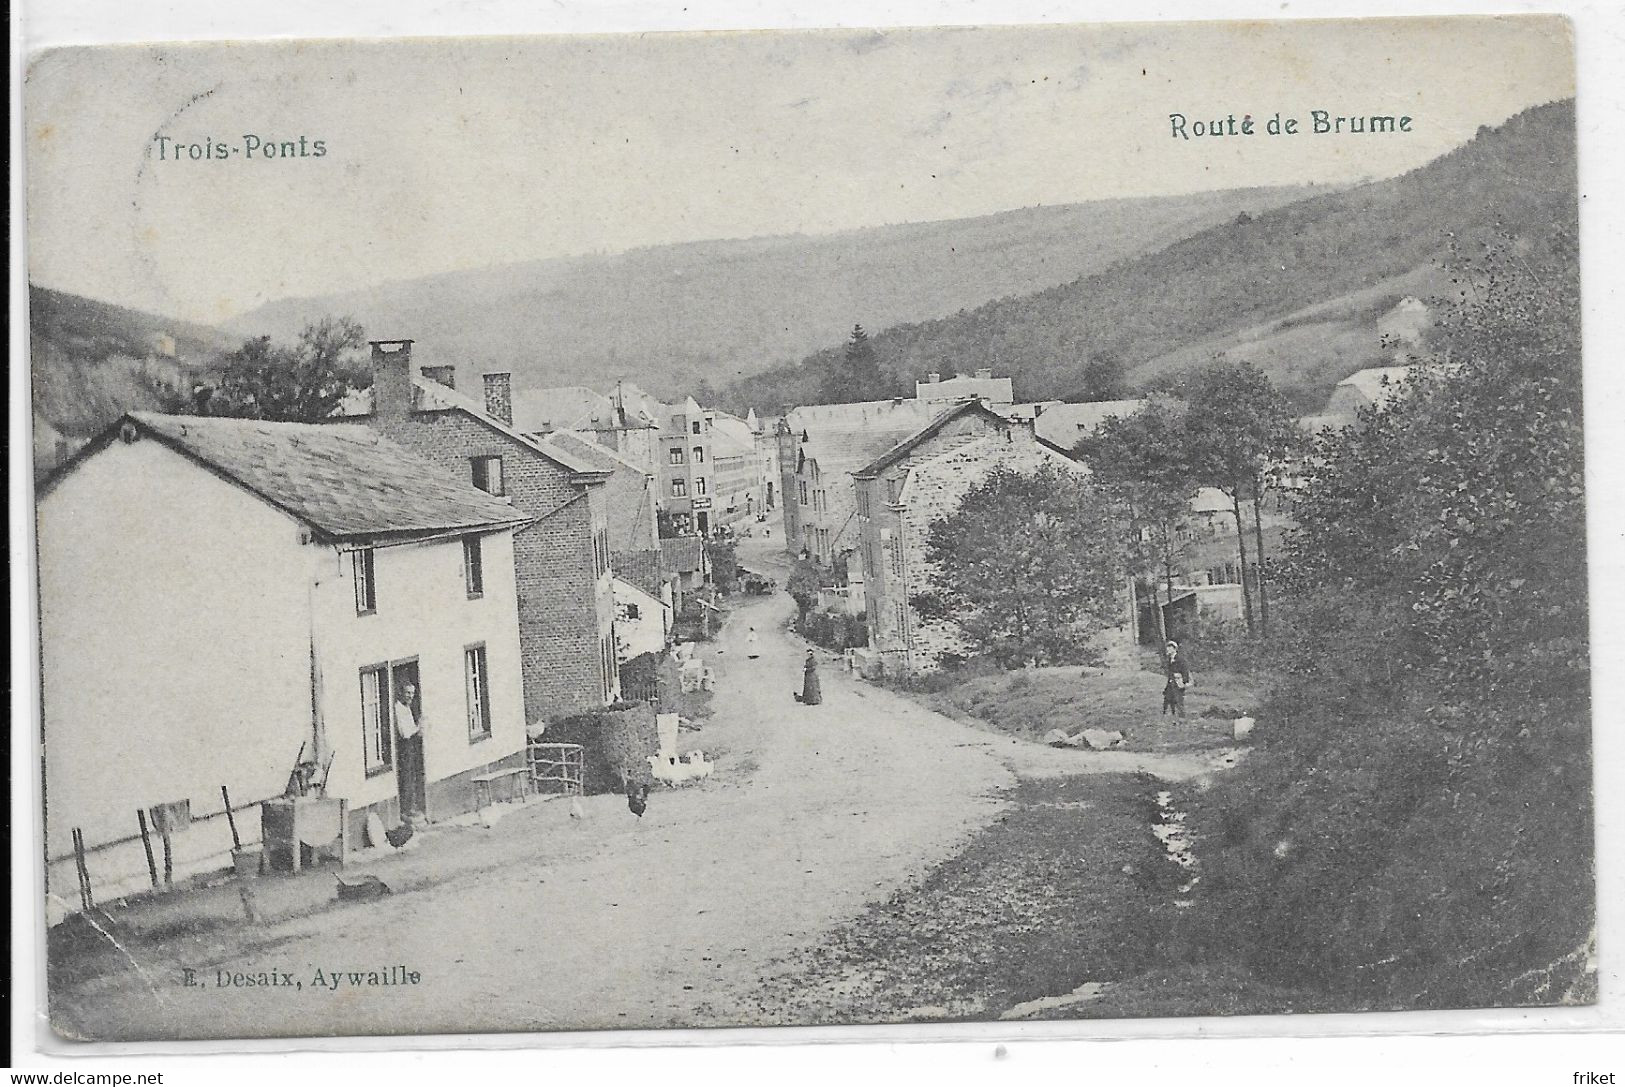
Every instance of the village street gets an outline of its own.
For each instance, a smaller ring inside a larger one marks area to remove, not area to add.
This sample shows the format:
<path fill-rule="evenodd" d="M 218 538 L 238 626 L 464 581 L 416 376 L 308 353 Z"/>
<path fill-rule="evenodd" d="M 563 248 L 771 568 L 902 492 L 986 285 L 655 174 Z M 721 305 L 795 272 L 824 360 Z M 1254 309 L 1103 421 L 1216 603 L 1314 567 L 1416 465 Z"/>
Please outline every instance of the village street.
<path fill-rule="evenodd" d="M 261 927 L 237 925 L 195 943 L 182 938 L 131 949 L 142 966 L 56 990 L 52 1004 L 58 1030 L 87 1037 L 122 1037 L 433 1032 L 480 1026 L 493 1031 L 702 1025 L 694 1010 L 704 1004 L 711 1025 L 750 1022 L 754 1009 L 739 1005 L 771 964 L 948 857 L 967 836 L 992 820 L 1013 774 L 989 752 L 993 737 L 841 674 L 838 660 L 823 660 L 824 705 L 806 708 L 793 701 L 805 648 L 783 630 L 794 605 L 782 592 L 763 599 L 743 598 L 718 639 L 700 650 L 717 672 L 715 712 L 700 733 L 684 733 L 680 746 L 718 760 L 717 774 L 699 786 L 654 791 L 645 819 L 634 819 L 621 796 L 588 797 L 580 825 L 557 800 L 514 811 L 492 828 L 460 827 L 431 832 L 425 851 L 442 837 L 487 865 L 414 890 L 404 872 L 409 856 L 347 868 L 345 878 L 371 870 L 398 887 L 392 896 Z M 418 985 L 335 992 L 312 987 L 314 971 L 382 970 L 399 964 L 421 976 Z M 217 970 L 285 972 L 304 987 L 216 987 Z M 744 635 L 751 624 L 758 629 L 760 660 L 747 660 Z M 192 968 L 203 985 L 185 987 L 182 968 Z"/>

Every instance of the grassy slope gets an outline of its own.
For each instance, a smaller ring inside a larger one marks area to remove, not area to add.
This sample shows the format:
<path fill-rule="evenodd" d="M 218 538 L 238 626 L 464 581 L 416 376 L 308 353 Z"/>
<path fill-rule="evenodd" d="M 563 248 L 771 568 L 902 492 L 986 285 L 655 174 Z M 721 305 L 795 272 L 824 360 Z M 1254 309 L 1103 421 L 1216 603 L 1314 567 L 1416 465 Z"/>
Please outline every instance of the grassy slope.
<path fill-rule="evenodd" d="M 717 386 L 843 340 L 854 323 L 877 327 L 941 317 L 995 299 L 1067 282 L 1229 219 L 1303 198 L 1311 188 L 1237 191 L 1023 209 L 971 219 L 880 227 L 817 237 L 791 236 L 711 241 L 648 248 L 615 255 L 537 261 L 434 276 L 345 294 L 274 302 L 230 323 L 233 332 L 290 337 L 307 318 L 346 313 L 380 335 L 414 337 L 424 357 L 480 369 L 511 369 L 520 387 L 581 383 L 601 386 L 624 374 L 658 394 L 692 390 L 703 377 Z"/>
<path fill-rule="evenodd" d="M 905 378 L 944 367 L 943 359 L 960 369 L 991 365 L 1015 377 L 1018 399 L 1072 398 L 1083 389 L 1081 369 L 1092 356 L 1114 353 L 1128 365 L 1130 379 L 1140 381 L 1227 350 L 1251 350 L 1303 408 L 1313 408 L 1345 374 L 1378 358 L 1375 316 L 1409 293 L 1434 293 L 1446 283 L 1435 270 L 1451 236 L 1469 248 L 1502 226 L 1516 234 L 1538 238 L 1570 220 L 1575 191 L 1573 104 L 1565 101 L 1530 110 L 1407 175 L 1305 200 L 1212 228 L 1060 286 L 995 302 L 943 320 L 897 326 L 871 337 L 883 365 Z M 731 389 L 734 398 L 761 404 L 809 402 L 816 396 L 818 376 L 839 349 L 834 345 L 797 365 L 760 375 Z M 1302 311 L 1319 305 L 1335 309 L 1306 322 Z M 1295 324 L 1314 334 L 1274 339 Z"/>
<path fill-rule="evenodd" d="M 187 388 L 193 375 L 218 354 L 236 345 L 219 331 L 58 291 L 30 285 L 31 373 L 37 467 L 48 467 L 57 457 L 57 438 L 74 447 L 126 411 L 160 408 L 165 386 Z M 174 356 L 157 354 L 160 335 L 174 338 Z"/>
<path fill-rule="evenodd" d="M 928 697 L 933 709 L 1025 740 L 1038 741 L 1053 728 L 1072 734 L 1083 728 L 1123 731 L 1128 751 L 1177 751 L 1223 746 L 1233 741 L 1232 718 L 1256 707 L 1260 692 L 1256 680 L 1224 672 L 1199 672 L 1186 698 L 1187 717 L 1182 721 L 1160 713 L 1164 681 L 1159 673 L 1119 669 L 1104 672 L 1067 667 L 1018 671 L 972 679 Z"/>

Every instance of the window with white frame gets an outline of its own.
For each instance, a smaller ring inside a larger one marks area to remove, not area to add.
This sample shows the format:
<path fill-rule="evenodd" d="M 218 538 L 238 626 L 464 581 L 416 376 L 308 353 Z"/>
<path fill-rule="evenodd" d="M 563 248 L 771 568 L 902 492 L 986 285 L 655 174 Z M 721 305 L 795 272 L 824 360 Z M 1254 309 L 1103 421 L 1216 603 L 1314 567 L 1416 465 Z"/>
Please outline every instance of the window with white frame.
<path fill-rule="evenodd" d="M 705 452 L 703 447 L 699 446 L 695 446 L 692 450 L 693 458 L 695 463 L 704 463 L 705 459 Z"/>
<path fill-rule="evenodd" d="M 687 484 L 685 480 L 678 478 L 672 480 L 671 487 L 671 491 L 672 497 L 677 498 L 687 497 Z"/>
<path fill-rule="evenodd" d="M 352 570 L 356 611 L 358 615 L 373 614 L 376 610 L 376 595 L 374 551 L 369 548 L 352 551 Z"/>
<path fill-rule="evenodd" d="M 668 460 L 670 465 L 680 465 L 685 463 L 685 453 L 683 447 L 677 446 L 669 449 L 668 454 Z"/>
<path fill-rule="evenodd" d="M 482 541 L 477 535 L 463 539 L 463 565 L 466 593 L 469 599 L 483 597 L 483 570 Z"/>
<path fill-rule="evenodd" d="M 694 481 L 694 493 L 697 495 L 703 495 L 707 494 L 707 483 L 705 477 L 697 477 Z"/>
<path fill-rule="evenodd" d="M 370 776 L 390 770 L 392 763 L 392 735 L 388 672 L 387 665 L 381 664 L 360 669 L 360 680 L 364 765 L 366 775 Z"/>
<path fill-rule="evenodd" d="M 500 496 L 505 495 L 505 483 L 502 457 L 495 455 L 470 457 L 472 482 L 475 487 L 491 495 Z"/>
<path fill-rule="evenodd" d="M 489 738 L 492 732 L 489 696 L 486 648 L 482 643 L 464 649 L 465 679 L 469 736 L 471 741 Z"/>

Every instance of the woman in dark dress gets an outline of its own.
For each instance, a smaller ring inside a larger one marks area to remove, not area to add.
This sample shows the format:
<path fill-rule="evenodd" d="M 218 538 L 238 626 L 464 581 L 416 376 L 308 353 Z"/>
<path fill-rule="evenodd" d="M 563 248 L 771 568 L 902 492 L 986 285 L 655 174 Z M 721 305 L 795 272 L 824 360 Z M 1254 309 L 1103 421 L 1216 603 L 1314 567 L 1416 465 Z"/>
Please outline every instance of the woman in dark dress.
<path fill-rule="evenodd" d="M 796 700 L 805 705 L 821 705 L 821 690 L 816 668 L 816 662 L 814 652 L 809 650 L 805 659 L 803 688 L 801 692 L 795 694 Z"/>

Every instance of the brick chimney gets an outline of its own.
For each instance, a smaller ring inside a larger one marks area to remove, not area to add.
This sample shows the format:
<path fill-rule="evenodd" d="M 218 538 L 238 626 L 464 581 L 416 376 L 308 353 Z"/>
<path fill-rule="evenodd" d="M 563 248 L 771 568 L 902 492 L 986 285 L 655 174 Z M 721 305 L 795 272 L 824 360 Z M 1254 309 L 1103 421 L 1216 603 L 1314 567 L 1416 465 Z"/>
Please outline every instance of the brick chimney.
<path fill-rule="evenodd" d="M 940 382 L 941 378 L 940 372 L 929 372 L 927 375 L 927 384 L 935 384 Z"/>
<path fill-rule="evenodd" d="M 423 366 L 420 371 L 424 377 L 448 388 L 455 389 L 455 365 L 440 365 L 438 366 Z"/>
<path fill-rule="evenodd" d="M 370 341 L 373 373 L 373 414 L 380 417 L 408 415 L 413 407 L 413 394 L 411 358 L 412 339 Z"/>
<path fill-rule="evenodd" d="M 507 372 L 483 374 L 485 410 L 487 414 L 507 424 L 512 425 L 511 374 Z"/>
<path fill-rule="evenodd" d="M 994 371 L 990 368 L 975 369 L 974 376 L 976 379 L 983 380 L 991 379 Z"/>

